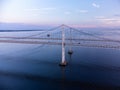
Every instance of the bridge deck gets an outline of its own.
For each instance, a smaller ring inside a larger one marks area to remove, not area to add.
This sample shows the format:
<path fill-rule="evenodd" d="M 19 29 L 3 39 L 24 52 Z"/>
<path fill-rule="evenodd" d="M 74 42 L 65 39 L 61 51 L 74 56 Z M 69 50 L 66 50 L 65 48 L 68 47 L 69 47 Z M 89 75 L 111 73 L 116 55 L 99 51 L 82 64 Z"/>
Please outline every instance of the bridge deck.
<path fill-rule="evenodd" d="M 54 45 L 60 45 L 63 43 L 59 42 L 54 42 L 40 41 L 27 41 L 13 40 L 0 40 L 0 43 L 12 43 L 25 44 L 41 44 Z M 89 47 L 94 47 L 107 48 L 113 48 L 116 49 L 114 48 L 120 49 L 120 45 L 116 46 L 118 45 L 114 46 L 108 45 L 99 45 L 91 44 L 87 44 L 73 43 L 65 43 L 65 45 L 69 45 L 72 46 L 70 45 L 75 46 Z"/>

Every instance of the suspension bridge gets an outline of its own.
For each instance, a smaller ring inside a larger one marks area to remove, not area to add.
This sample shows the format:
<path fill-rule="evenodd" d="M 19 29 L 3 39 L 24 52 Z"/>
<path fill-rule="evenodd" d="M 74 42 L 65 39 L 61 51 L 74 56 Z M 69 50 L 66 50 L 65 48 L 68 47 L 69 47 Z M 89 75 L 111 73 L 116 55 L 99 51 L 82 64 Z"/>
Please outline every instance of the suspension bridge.
<path fill-rule="evenodd" d="M 120 40 L 116 40 L 107 38 L 101 37 L 97 35 L 83 31 L 80 30 L 66 25 L 61 25 L 59 26 L 48 30 L 44 30 L 39 33 L 26 36 L 0 36 L 0 43 L 11 43 L 28 44 L 40 44 L 57 45 L 61 45 L 62 47 L 62 60 L 60 64 L 62 66 L 66 66 L 67 64 L 66 60 L 65 59 L 65 46 L 68 45 L 70 46 L 70 49 L 68 53 L 71 54 L 73 53 L 72 48 L 73 46 L 82 47 L 88 47 L 105 48 L 116 49 L 120 49 Z"/>

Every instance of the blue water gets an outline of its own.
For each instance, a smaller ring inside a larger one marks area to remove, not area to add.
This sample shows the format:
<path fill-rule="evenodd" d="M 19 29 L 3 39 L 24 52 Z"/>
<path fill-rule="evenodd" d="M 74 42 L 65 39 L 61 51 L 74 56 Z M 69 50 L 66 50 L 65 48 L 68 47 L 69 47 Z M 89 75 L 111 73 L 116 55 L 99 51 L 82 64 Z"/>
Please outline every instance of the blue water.
<path fill-rule="evenodd" d="M 49 90 L 47 89 L 56 90 L 94 90 L 98 89 L 103 90 L 120 90 L 120 50 L 118 49 L 112 49 L 96 48 L 78 47 L 76 46 L 72 47 L 73 52 L 74 52 L 72 56 L 68 55 L 69 46 L 66 46 L 66 62 L 67 60 L 68 64 L 65 68 L 58 66 L 61 61 L 61 46 L 53 45 L 42 45 L 16 44 L 4 43 L 0 43 L 0 90 L 6 90 L 10 89 L 15 90 Z M 119 30 L 112 31 L 104 30 L 96 30 L 90 31 L 88 29 L 88 32 L 92 33 L 101 37 L 103 37 L 112 39 L 119 40 L 120 36 Z M 27 37 L 32 35 L 35 34 L 41 33 L 41 31 L 34 32 L 32 31 L 22 31 L 20 32 L 13 31 L 9 32 L 2 32 L 0 33 L 0 37 L 17 37 Z M 92 38 L 87 36 L 75 33 L 73 36 L 75 37 L 75 36 L 79 35 L 84 38 Z M 0 38 L 2 40 L 6 40 L 6 38 Z"/>
<path fill-rule="evenodd" d="M 100 90 L 107 89 L 112 89 L 113 90 L 120 89 L 120 50 L 114 49 L 109 49 L 93 48 L 73 47 L 72 48 L 74 52 L 72 56 L 68 55 L 67 52 L 69 48 L 70 47 L 66 46 L 66 59 L 69 65 L 64 68 L 59 66 L 60 61 L 61 63 L 61 46 L 49 45 L 36 45 L 16 44 L 10 44 L 0 43 L 0 90 L 12 89 L 15 90 L 46 90 L 76 90 L 91 90 L 102 89 Z"/>

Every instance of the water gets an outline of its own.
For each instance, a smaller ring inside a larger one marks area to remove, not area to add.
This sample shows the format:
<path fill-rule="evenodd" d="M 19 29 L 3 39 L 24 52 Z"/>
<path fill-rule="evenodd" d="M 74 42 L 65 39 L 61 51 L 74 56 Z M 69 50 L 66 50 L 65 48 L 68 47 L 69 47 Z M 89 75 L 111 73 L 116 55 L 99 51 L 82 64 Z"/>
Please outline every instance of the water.
<path fill-rule="evenodd" d="M 77 90 L 84 89 L 104 89 L 108 88 L 113 90 L 120 87 L 120 58 L 120 51 L 118 50 L 110 49 L 90 48 L 73 47 L 74 54 L 71 56 L 68 55 L 67 52 L 69 48 L 70 47 L 66 47 L 66 59 L 68 63 L 68 66 L 64 68 L 58 66 L 61 61 L 61 46 L 47 45 L 34 45 L 14 44 L 7 44 L 1 43 L 0 46 L 1 47 L 0 51 L 0 88 L 3 89 L 10 89 L 19 90 L 23 89 L 28 90 L 52 89 L 63 90 L 68 90 L 79 89 Z"/>
<path fill-rule="evenodd" d="M 119 90 L 120 88 L 120 50 L 114 49 L 93 48 L 77 47 L 72 47 L 73 52 L 74 52 L 72 56 L 68 55 L 67 53 L 70 47 L 66 45 L 66 59 L 69 65 L 64 68 L 59 66 L 59 64 L 61 61 L 61 46 L 53 45 L 42 45 L 16 44 L 4 43 L 0 43 L 0 90 L 4 90 L 8 89 L 19 90 L 23 89 L 24 90 L 46 90 L 50 89 L 55 90 L 94 90 L 98 89 L 103 90 L 103 89 L 108 90 L 106 89 Z M 39 33 L 39 31 L 35 32 L 30 32 L 24 31 L 26 32 L 4 32 L 0 33 L 0 36 L 15 36 L 19 37 L 23 36 L 25 37 L 30 36 L 30 35 Z M 110 33 L 106 35 L 101 32 L 101 30 L 99 36 L 114 37 L 114 35 Z M 115 39 L 117 40 L 119 39 L 118 34 Z M 98 30 L 94 33 L 98 34 Z M 1 38 L 1 39 L 5 40 L 7 39 L 5 38 Z"/>

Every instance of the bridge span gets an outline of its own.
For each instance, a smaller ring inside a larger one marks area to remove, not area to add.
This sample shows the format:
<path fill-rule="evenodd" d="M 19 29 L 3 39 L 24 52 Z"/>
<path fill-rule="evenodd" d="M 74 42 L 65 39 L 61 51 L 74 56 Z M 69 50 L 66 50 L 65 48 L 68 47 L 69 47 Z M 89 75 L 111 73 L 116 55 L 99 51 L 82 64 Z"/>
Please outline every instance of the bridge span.
<path fill-rule="evenodd" d="M 40 33 L 30 35 L 26 36 L 0 36 L 0 43 L 9 43 L 26 44 L 38 44 L 55 45 L 61 45 L 62 47 L 62 60 L 60 64 L 62 66 L 66 66 L 67 64 L 66 60 L 65 59 L 65 47 L 66 45 L 70 46 L 70 49 L 71 53 L 70 51 L 71 55 L 73 53 L 72 48 L 73 46 L 82 47 L 88 47 L 103 48 L 116 49 L 120 49 L 120 40 L 116 40 L 103 37 L 90 33 L 85 32 L 68 26 L 66 25 L 63 25 L 59 26 L 49 30 L 45 30 Z"/>

